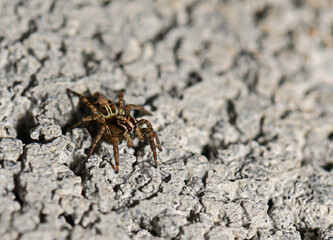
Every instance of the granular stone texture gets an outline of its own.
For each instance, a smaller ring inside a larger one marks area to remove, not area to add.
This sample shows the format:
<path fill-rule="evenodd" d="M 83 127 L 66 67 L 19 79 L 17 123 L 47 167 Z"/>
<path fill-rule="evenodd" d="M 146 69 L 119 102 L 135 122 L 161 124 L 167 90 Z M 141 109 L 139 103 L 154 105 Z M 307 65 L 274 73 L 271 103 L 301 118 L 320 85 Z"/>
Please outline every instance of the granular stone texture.
<path fill-rule="evenodd" d="M 114 1 L 106 0 L 32 1 L 2 0 L 0 6 L 0 240 L 21 239 L 177 239 L 181 240 L 250 239 L 319 239 L 330 240 L 333 236 L 333 2 L 322 0 L 239 1 L 199 0 L 130 0 Z M 88 150 L 98 130 L 94 124 L 85 124 L 75 129 L 71 128 L 81 117 L 91 114 L 77 97 L 67 94 L 67 87 L 81 93 L 90 100 L 97 91 L 116 101 L 118 90 L 126 88 L 125 102 L 144 106 L 153 116 L 142 116 L 138 111 L 132 114 L 139 119 L 144 117 L 151 122 L 160 139 L 163 151 L 158 151 L 158 166 L 154 169 L 152 153 L 148 141 L 141 142 L 135 139 L 130 149 L 124 141 L 120 146 L 119 173 L 115 174 L 113 146 L 100 140 L 92 156 L 88 157 Z"/>

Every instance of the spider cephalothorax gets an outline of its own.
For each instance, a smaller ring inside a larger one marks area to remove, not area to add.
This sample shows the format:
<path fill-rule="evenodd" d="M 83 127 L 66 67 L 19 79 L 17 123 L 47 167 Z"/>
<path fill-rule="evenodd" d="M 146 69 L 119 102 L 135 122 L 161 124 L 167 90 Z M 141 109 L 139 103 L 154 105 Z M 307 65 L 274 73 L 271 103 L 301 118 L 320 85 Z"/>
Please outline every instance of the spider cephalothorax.
<path fill-rule="evenodd" d="M 140 105 L 129 104 L 125 105 L 123 98 L 125 91 L 124 89 L 120 90 L 118 103 L 116 104 L 97 91 L 94 95 L 95 101 L 93 104 L 80 94 L 70 89 L 66 89 L 70 92 L 79 97 L 82 102 L 90 109 L 92 113 L 90 116 L 84 117 L 71 128 L 75 128 L 85 122 L 96 121 L 98 125 L 99 129 L 97 136 L 94 139 L 89 150 L 88 157 L 92 154 L 96 145 L 102 137 L 107 142 L 111 143 L 113 146 L 115 161 L 115 171 L 117 174 L 119 167 L 119 156 L 118 145 L 125 139 L 129 148 L 132 146 L 132 138 L 137 137 L 142 141 L 144 140 L 144 136 L 148 135 L 149 144 L 153 153 L 155 168 L 157 165 L 157 157 L 155 141 L 159 150 L 162 150 L 159 139 L 150 122 L 144 119 L 137 120 L 129 114 L 131 109 L 143 111 L 145 114 L 152 115 Z M 143 124 L 147 127 L 142 128 Z"/>

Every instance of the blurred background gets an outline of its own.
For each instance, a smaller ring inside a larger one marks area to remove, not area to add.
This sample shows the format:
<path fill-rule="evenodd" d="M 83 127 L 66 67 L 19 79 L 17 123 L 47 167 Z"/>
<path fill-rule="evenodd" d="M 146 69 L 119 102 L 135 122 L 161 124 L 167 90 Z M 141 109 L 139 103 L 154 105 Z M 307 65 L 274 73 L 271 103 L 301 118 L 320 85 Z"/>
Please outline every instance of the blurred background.
<path fill-rule="evenodd" d="M 4 239 L 32 238 L 46 239 L 46 231 L 52 239 L 96 239 L 98 235 L 102 239 L 259 239 L 333 239 L 333 176 L 333 2 L 322 0 L 243 1 L 163 0 L 119 1 L 101 0 L 41 1 L 1 0 L 0 5 L 0 176 L 1 180 L 0 235 Z M 151 166 L 152 155 L 149 147 L 137 143 L 133 149 L 121 144 L 120 172 L 117 176 L 108 162 L 114 162 L 112 146 L 104 142 L 98 145 L 96 153 L 87 160 L 84 149 L 88 148 L 94 135 L 83 127 L 72 131 L 68 128 L 82 116 L 89 114 L 76 97 L 69 97 L 66 92 L 67 87 L 89 97 L 97 90 L 114 101 L 119 90 L 126 87 L 125 102 L 142 105 L 154 115 L 146 117 L 152 123 L 162 143 L 157 170 Z"/>

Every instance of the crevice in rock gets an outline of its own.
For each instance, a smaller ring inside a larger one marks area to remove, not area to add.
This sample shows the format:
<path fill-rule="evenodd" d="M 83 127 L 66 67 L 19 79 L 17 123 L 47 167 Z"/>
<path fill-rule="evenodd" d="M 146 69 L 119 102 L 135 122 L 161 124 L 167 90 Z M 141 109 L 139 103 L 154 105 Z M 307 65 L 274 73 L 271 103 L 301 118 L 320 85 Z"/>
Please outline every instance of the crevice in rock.
<path fill-rule="evenodd" d="M 22 170 L 20 172 L 13 175 L 14 185 L 14 189 L 12 191 L 15 197 L 15 200 L 19 203 L 21 208 L 20 209 L 22 210 L 25 204 L 25 197 L 26 191 L 25 186 L 23 186 L 20 179 L 20 175 Z"/>
<path fill-rule="evenodd" d="M 161 185 L 160 185 L 158 190 L 150 195 L 150 196 L 137 200 L 139 199 L 128 199 L 128 202 L 123 205 L 122 206 L 117 208 L 113 208 L 112 211 L 120 212 L 127 211 L 129 209 L 133 208 L 138 205 L 143 201 L 146 200 L 150 200 L 158 196 L 158 194 L 163 192 L 163 189 Z M 134 190 L 133 192 L 135 192 Z"/>
<path fill-rule="evenodd" d="M 82 190 L 81 195 L 86 198 L 86 188 L 84 184 L 87 181 L 91 180 L 93 176 L 90 174 L 86 166 L 87 157 L 81 158 L 82 157 L 78 157 L 74 159 L 74 160 L 70 165 L 69 167 L 75 175 L 81 178 L 82 188 Z"/>
<path fill-rule="evenodd" d="M 113 188 L 114 192 L 117 193 L 120 189 L 121 184 L 116 184 Z"/>
<path fill-rule="evenodd" d="M 237 116 L 238 116 L 236 111 L 235 106 L 232 100 L 228 100 L 227 103 L 227 111 L 229 119 L 229 123 L 234 126 L 236 126 L 237 120 Z"/>
<path fill-rule="evenodd" d="M 26 96 L 26 93 L 31 89 L 36 86 L 37 86 L 38 82 L 36 75 L 37 75 L 44 66 L 45 62 L 46 61 L 50 58 L 49 57 L 45 57 L 42 59 L 38 59 L 35 55 L 33 50 L 32 49 L 28 49 L 28 52 L 29 54 L 40 62 L 40 66 L 34 73 L 30 75 L 30 79 L 29 84 L 25 87 L 21 93 L 21 96 Z"/>
<path fill-rule="evenodd" d="M 39 212 L 39 217 L 40 223 L 46 223 L 47 221 L 47 215 L 43 213 L 44 205 L 45 204 L 42 204 L 42 208 Z"/>
<path fill-rule="evenodd" d="M 98 30 L 93 34 L 92 39 L 96 40 L 100 45 L 105 45 L 105 41 L 104 41 L 102 32 L 99 30 Z"/>
<path fill-rule="evenodd" d="M 188 88 L 193 86 L 199 83 L 203 80 L 200 74 L 196 71 L 192 71 L 188 74 L 188 78 L 187 79 L 185 88 Z"/>
<path fill-rule="evenodd" d="M 199 222 L 200 220 L 200 213 L 199 213 L 192 209 L 193 210 L 190 210 L 189 216 L 187 216 L 186 220 L 187 218 L 187 222 L 188 221 L 191 223 Z"/>
<path fill-rule="evenodd" d="M 260 64 L 257 58 L 255 53 L 249 51 L 243 50 L 242 50 L 233 58 L 233 63 L 230 69 L 233 69 L 240 73 L 240 78 L 243 80 L 247 87 L 249 92 L 252 93 L 256 93 L 256 89 L 258 82 L 259 78 L 259 74 Z"/>
<path fill-rule="evenodd" d="M 329 133 L 327 137 L 329 141 L 333 141 L 333 132 Z"/>
<path fill-rule="evenodd" d="M 294 0 L 292 1 L 293 5 L 297 8 L 300 8 L 304 6 L 305 2 L 304 4 L 304 1 L 300 0 Z"/>
<path fill-rule="evenodd" d="M 289 81 L 289 76 L 285 75 L 282 75 L 279 80 L 278 83 L 278 88 L 281 88 L 285 83 Z"/>
<path fill-rule="evenodd" d="M 158 235 L 156 231 L 152 229 L 151 230 L 152 223 L 151 221 L 150 224 L 151 226 L 147 226 L 147 223 L 146 223 L 144 218 L 142 217 L 141 217 L 138 225 L 139 225 L 140 228 L 146 230 L 153 236 L 158 237 Z"/>
<path fill-rule="evenodd" d="M 51 4 L 48 12 L 51 14 L 53 13 L 57 3 L 57 0 L 53 0 Z"/>
<path fill-rule="evenodd" d="M 270 5 L 265 5 L 264 7 L 259 10 L 255 12 L 254 18 L 254 22 L 257 27 L 266 17 L 267 19 L 267 17 L 270 12 L 272 8 Z"/>
<path fill-rule="evenodd" d="M 100 60 L 96 59 L 95 54 L 93 53 L 88 53 L 82 52 L 83 65 L 85 69 L 86 73 L 88 76 L 93 74 L 97 72 L 99 68 L 100 62 Z"/>
<path fill-rule="evenodd" d="M 25 57 L 22 57 L 14 61 L 8 61 L 8 62 L 4 67 L 6 75 L 9 74 L 16 74 L 17 72 L 18 61 L 19 62 Z"/>
<path fill-rule="evenodd" d="M 67 47 L 65 41 L 63 41 L 65 40 L 61 41 L 61 44 L 59 50 L 63 55 L 66 55 L 67 51 Z"/>
<path fill-rule="evenodd" d="M 190 154 L 186 156 L 183 158 L 182 159 L 184 163 L 185 167 L 187 164 L 188 159 L 192 158 L 195 154 L 196 153 L 190 153 Z"/>
<path fill-rule="evenodd" d="M 17 138 L 21 140 L 24 144 L 28 144 L 33 142 L 33 141 L 30 137 L 30 131 L 36 124 L 35 119 L 30 110 L 28 110 L 26 115 L 20 118 L 18 121 L 16 126 Z"/>
<path fill-rule="evenodd" d="M 36 22 L 36 20 L 35 19 L 31 19 L 28 24 L 28 30 L 26 32 L 22 33 L 21 37 L 19 39 L 20 42 L 22 42 L 30 37 L 33 33 L 37 32 L 38 28 Z"/>
<path fill-rule="evenodd" d="M 293 30 L 289 30 L 286 34 L 288 39 L 288 42 L 286 48 L 290 51 L 295 51 L 295 40 L 296 34 Z"/>
<path fill-rule="evenodd" d="M 73 227 L 74 227 L 75 223 L 75 218 L 74 214 L 70 214 L 64 213 L 62 214 L 58 217 L 63 217 L 67 223 Z"/>
<path fill-rule="evenodd" d="M 205 189 L 206 187 L 208 176 L 208 171 L 206 171 L 202 178 L 202 182 Z"/>
<path fill-rule="evenodd" d="M 289 117 L 293 112 L 292 111 L 288 109 L 288 110 L 285 111 L 281 114 L 280 119 L 281 120 L 283 120 Z"/>
<path fill-rule="evenodd" d="M 25 96 L 28 91 L 32 88 L 36 86 L 37 86 L 38 82 L 37 81 L 36 75 L 34 74 L 33 73 L 30 77 L 30 79 L 29 83 L 23 90 L 21 94 L 21 96 Z"/>
<path fill-rule="evenodd" d="M 154 37 L 150 40 L 153 45 L 154 46 L 155 46 L 160 42 L 164 40 L 166 36 L 170 33 L 172 29 L 177 27 L 178 23 L 177 25 L 176 17 L 174 16 L 173 16 L 169 24 L 163 28 L 159 31 L 157 33 Z"/>
<path fill-rule="evenodd" d="M 158 193 L 162 193 L 163 191 L 163 190 L 162 186 L 160 186 L 158 191 L 157 191 L 149 196 L 145 199 L 143 200 L 149 200 L 158 196 Z"/>
<path fill-rule="evenodd" d="M 180 48 L 181 48 L 183 40 L 180 36 L 176 41 L 174 45 L 173 50 L 174 61 L 177 68 L 179 67 L 181 63 L 181 58 L 180 60 L 179 55 L 178 53 Z"/>
<path fill-rule="evenodd" d="M 301 237 L 301 239 L 319 239 L 320 235 L 319 232 L 319 228 L 313 228 L 315 229 L 309 228 L 297 228 L 296 226 L 297 231 L 300 233 Z"/>
<path fill-rule="evenodd" d="M 218 154 L 218 147 L 215 146 L 209 143 L 205 145 L 204 145 L 201 152 L 201 155 L 205 156 L 208 160 L 212 160 L 217 158 Z"/>
<path fill-rule="evenodd" d="M 177 98 L 182 99 L 183 97 L 183 95 L 181 94 L 176 86 L 172 86 L 168 92 L 171 97 L 173 98 Z M 180 118 L 182 118 L 181 115 Z"/>
<path fill-rule="evenodd" d="M 272 199 L 269 199 L 267 203 L 268 207 L 267 213 L 269 213 L 272 209 L 274 205 L 274 203 Z"/>
<path fill-rule="evenodd" d="M 171 174 L 168 174 L 166 177 L 162 178 L 162 181 L 166 183 L 168 183 L 171 179 Z"/>
<path fill-rule="evenodd" d="M 259 132 L 257 134 L 252 140 L 256 141 L 262 146 L 267 146 L 267 144 L 271 142 L 275 142 L 278 138 L 279 136 L 277 134 L 268 139 L 264 137 L 266 136 L 266 135 L 263 129 L 265 120 L 265 116 L 263 116 L 260 118 L 259 125 Z M 246 145 L 248 142 L 247 140 Z"/>
<path fill-rule="evenodd" d="M 257 65 L 258 61 L 254 52 L 249 51 L 245 50 L 240 50 L 235 56 L 233 60 L 233 63 L 231 67 L 232 68 L 237 69 L 235 68 L 241 67 L 246 63 L 249 67 L 252 65 Z"/>
<path fill-rule="evenodd" d="M 112 0 L 102 0 L 101 4 L 104 8 L 105 7 L 109 6 L 112 2 Z"/>
<path fill-rule="evenodd" d="M 88 223 L 86 227 L 85 225 L 84 227 L 83 222 L 86 218 L 90 218 L 89 217 L 90 212 L 93 212 L 94 206 L 93 208 L 94 204 L 92 203 L 90 203 L 88 210 L 87 210 L 83 213 L 81 218 L 79 222 L 78 221 L 78 225 L 82 226 L 84 229 L 89 228 L 87 229 L 92 229 L 96 223 L 100 222 L 100 218 L 98 217 L 93 221 Z"/>
<path fill-rule="evenodd" d="M 260 118 L 259 125 L 259 131 L 255 137 L 252 139 L 254 140 L 258 142 L 259 142 L 260 138 L 264 137 L 265 135 L 264 131 L 263 130 L 264 123 L 265 119 L 265 116 L 263 116 Z"/>
<path fill-rule="evenodd" d="M 329 172 L 332 171 L 333 167 L 333 162 L 329 162 L 325 163 L 322 167 L 325 171 Z"/>
<path fill-rule="evenodd" d="M 257 93 L 256 88 L 258 84 L 259 74 L 258 70 L 254 70 L 250 69 L 245 73 L 244 78 L 244 80 L 247 86 L 249 92 L 253 93 Z"/>
<path fill-rule="evenodd" d="M 185 11 L 187 15 L 187 21 L 185 25 L 189 27 L 191 27 L 193 24 L 193 13 L 194 9 L 198 6 L 201 1 L 199 0 L 195 1 L 193 3 L 186 6 Z"/>

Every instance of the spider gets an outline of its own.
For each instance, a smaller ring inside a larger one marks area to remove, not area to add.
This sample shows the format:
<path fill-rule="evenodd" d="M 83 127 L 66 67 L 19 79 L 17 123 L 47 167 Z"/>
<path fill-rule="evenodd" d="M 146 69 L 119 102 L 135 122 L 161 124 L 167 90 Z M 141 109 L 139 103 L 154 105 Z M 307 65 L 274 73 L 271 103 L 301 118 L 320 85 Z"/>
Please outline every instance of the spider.
<path fill-rule="evenodd" d="M 132 140 L 136 135 L 140 141 L 144 141 L 144 136 L 148 135 L 149 144 L 153 153 L 154 161 L 154 166 L 157 167 L 157 162 L 156 143 L 158 148 L 161 152 L 162 150 L 159 139 L 151 124 L 148 120 L 144 119 L 137 120 L 130 115 L 130 109 L 139 110 L 148 115 L 153 115 L 142 107 L 144 106 L 130 104 L 124 104 L 124 97 L 125 89 L 120 90 L 118 98 L 119 99 L 117 104 L 114 103 L 99 92 L 94 93 L 94 103 L 90 103 L 87 99 L 80 94 L 68 88 L 67 91 L 75 95 L 90 109 L 92 114 L 89 116 L 84 117 L 71 127 L 73 129 L 79 126 L 83 123 L 93 121 L 97 122 L 99 129 L 97 136 L 93 140 L 89 150 L 88 157 L 92 154 L 96 145 L 102 137 L 107 142 L 111 143 L 113 147 L 115 162 L 115 172 L 118 173 L 119 167 L 119 153 L 118 146 L 125 138 L 128 147 L 132 147 Z M 147 127 L 142 128 L 143 124 Z"/>

